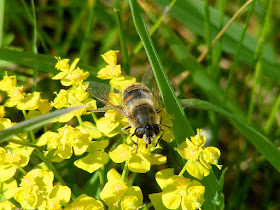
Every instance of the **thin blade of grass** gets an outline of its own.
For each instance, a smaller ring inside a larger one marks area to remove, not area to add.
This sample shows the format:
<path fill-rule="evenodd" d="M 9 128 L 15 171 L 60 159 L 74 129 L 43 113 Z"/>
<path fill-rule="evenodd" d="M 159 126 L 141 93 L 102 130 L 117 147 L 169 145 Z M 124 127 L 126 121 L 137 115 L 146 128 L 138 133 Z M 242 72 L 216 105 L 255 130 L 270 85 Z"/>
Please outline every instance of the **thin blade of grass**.
<path fill-rule="evenodd" d="M 42 126 L 54 120 L 63 115 L 79 109 L 85 108 L 88 106 L 75 106 L 77 107 L 67 108 L 66 108 L 49 113 L 41 116 L 24 121 L 21 122 L 7 129 L 0 131 L 0 143 L 1 143 L 19 133 L 20 133 L 34 129 Z"/>
<path fill-rule="evenodd" d="M 50 56 L 42 54 L 36 54 L 28 52 L 23 52 L 15 50 L 5 49 L 0 49 L 0 60 L 8 61 L 14 63 L 27 66 L 33 68 L 35 68 L 41 71 L 49 73 L 57 74 L 58 72 L 55 68 L 55 63 L 56 65 L 57 61 L 53 56 Z M 95 73 L 98 71 L 96 68 L 89 66 L 79 62 L 78 65 L 81 69 Z"/>
<path fill-rule="evenodd" d="M 184 99 L 180 101 L 183 107 L 200 109 L 217 112 L 227 117 L 230 121 L 239 131 L 241 133 L 248 139 L 265 158 L 280 172 L 280 166 L 279 162 L 280 158 L 280 152 L 278 148 L 266 137 L 261 133 L 253 127 L 238 117 L 213 104 L 209 102 L 197 99 Z"/>
<path fill-rule="evenodd" d="M 173 129 L 176 141 L 178 145 L 185 140 L 185 138 L 190 136 L 194 134 L 194 132 L 186 116 L 181 107 L 172 87 L 164 70 L 155 48 L 149 35 L 143 19 L 141 15 L 136 0 L 131 0 L 129 1 L 135 26 L 138 33 L 141 39 L 153 71 L 158 85 L 165 105 L 168 113 L 174 117 L 173 122 Z"/>

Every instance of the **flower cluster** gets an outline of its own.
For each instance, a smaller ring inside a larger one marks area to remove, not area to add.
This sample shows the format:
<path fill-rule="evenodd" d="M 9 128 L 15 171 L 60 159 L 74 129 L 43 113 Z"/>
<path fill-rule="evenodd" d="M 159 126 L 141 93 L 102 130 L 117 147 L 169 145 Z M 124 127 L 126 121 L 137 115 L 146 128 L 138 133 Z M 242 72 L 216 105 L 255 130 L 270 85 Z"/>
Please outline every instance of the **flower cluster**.
<path fill-rule="evenodd" d="M 55 67 L 60 72 L 52 78 L 55 80 L 60 80 L 61 84 L 65 86 L 70 86 L 72 87 L 66 90 L 62 88 L 59 93 L 54 92 L 57 95 L 51 104 L 54 108 L 60 109 L 66 107 L 72 107 L 80 105 L 90 105 L 89 110 L 96 109 L 96 102 L 94 99 L 90 98 L 88 93 L 86 90 L 88 84 L 83 81 L 89 76 L 89 72 L 84 72 L 83 70 L 76 66 L 80 59 L 75 59 L 73 63 L 69 66 L 69 59 L 62 59 L 59 57 L 57 57 L 58 62 Z M 80 116 L 87 113 L 85 109 L 82 109 L 65 115 L 58 119 L 61 122 L 67 122 L 71 120 L 75 116 Z"/>
<path fill-rule="evenodd" d="M 60 209 L 62 204 L 65 204 L 69 202 L 71 194 L 71 191 L 69 187 L 58 184 L 54 186 L 53 185 L 54 176 L 52 172 L 47 170 L 39 169 L 34 169 L 28 173 L 23 177 L 21 181 L 20 186 L 17 190 L 14 196 L 15 200 L 21 204 L 22 208 L 29 209 Z"/>
<path fill-rule="evenodd" d="M 41 96 L 40 92 L 26 93 L 25 94 L 23 86 L 19 87 L 17 85 L 17 81 L 16 76 L 8 76 L 6 71 L 6 75 L 0 82 L 0 90 L 1 90 L 7 93 L 8 97 L 8 98 L 5 103 L 4 106 L 9 107 L 15 107 L 19 110 L 30 110 L 30 111 L 29 115 L 32 117 L 47 113 L 51 110 L 51 108 L 50 104 L 46 99 L 42 99 Z"/>
<path fill-rule="evenodd" d="M 45 127 L 44 133 L 23 132 L 15 136 L 0 149 L 0 209 L 13 209 L 17 208 L 42 210 L 49 209 L 106 209 L 105 205 L 110 209 L 134 210 L 145 206 L 141 188 L 133 185 L 133 177 L 138 173 L 148 173 L 153 165 L 162 165 L 167 163 L 167 157 L 161 154 L 156 154 L 161 148 L 158 142 L 160 136 L 165 141 L 169 143 L 175 139 L 171 128 L 173 125 L 170 117 L 164 108 L 160 107 L 160 115 L 163 132 L 148 146 L 142 139 L 135 136 L 131 137 L 121 132 L 122 128 L 128 126 L 128 119 L 116 110 L 106 110 L 103 117 L 98 118 L 88 110 L 97 109 L 96 100 L 91 98 L 87 90 L 89 83 L 85 81 L 90 74 L 78 67 L 79 59 L 75 59 L 70 65 L 70 59 L 62 59 L 58 56 L 55 68 L 60 72 L 51 79 L 59 80 L 62 85 L 66 87 L 58 92 L 54 92 L 55 96 L 52 102 L 42 99 L 40 92 L 25 93 L 23 87 L 17 87 L 17 77 L 6 75 L 0 82 L 0 90 L 6 92 L 8 97 L 4 105 L 0 107 L 0 131 L 9 128 L 15 124 L 9 118 L 5 118 L 5 107 L 15 107 L 22 111 L 26 119 L 47 113 L 53 108 L 58 109 L 80 105 L 89 105 L 88 109 L 83 109 L 58 117 L 59 127 L 54 130 L 49 130 Z M 206 138 L 197 129 L 197 134 L 184 142 L 175 149 L 187 162 L 179 175 L 174 175 L 174 169 L 170 168 L 164 169 L 156 173 L 155 180 L 163 192 L 150 194 L 151 205 L 156 209 L 182 209 L 191 210 L 200 209 L 204 202 L 205 188 L 200 182 L 183 177 L 185 170 L 192 176 L 200 180 L 209 174 L 213 164 L 220 168 L 218 161 L 221 152 L 215 147 L 204 147 Z M 82 193 L 75 198 L 69 187 L 62 185 L 63 181 L 55 169 L 51 162 L 57 164 L 71 158 L 76 167 L 93 174 L 98 169 L 100 178 L 100 194 L 98 190 L 99 184 L 96 185 L 95 198 Z M 136 78 L 128 76 L 122 76 L 121 65 L 117 64 L 118 51 L 110 51 L 102 55 L 107 65 L 99 71 L 97 77 L 107 81 L 112 87 L 121 91 L 130 84 L 135 83 Z M 109 97 L 112 104 L 120 107 L 121 95 L 115 92 L 110 92 Z M 121 164 L 123 168 L 122 175 L 114 169 L 107 170 L 107 166 L 111 166 Z M 72 123 L 64 124 L 76 116 L 79 126 Z M 93 122 L 85 121 L 88 117 L 90 113 L 92 114 Z M 34 156 L 38 156 L 29 166 L 29 160 Z M 54 178 L 62 182 L 54 185 Z M 135 133 L 132 127 L 127 134 Z M 118 141 L 110 141 L 111 137 Z M 37 163 L 40 158 L 43 163 Z M 104 175 L 107 171 L 107 181 Z M 32 168 L 34 162 L 36 166 Z"/>
<path fill-rule="evenodd" d="M 130 182 L 126 180 L 122 180 L 122 179 L 121 175 L 114 169 L 112 169 L 108 172 L 107 177 L 108 181 L 103 189 L 100 193 L 100 197 L 106 204 L 109 208 L 110 209 L 114 209 L 131 210 L 136 209 L 142 205 L 143 201 L 143 197 L 142 192 L 140 188 L 136 186 L 131 186 Z"/>
<path fill-rule="evenodd" d="M 157 209 L 176 209 L 191 210 L 200 209 L 204 201 L 204 197 L 205 187 L 200 184 L 199 182 L 194 180 L 192 181 L 189 179 L 182 176 L 174 175 L 173 169 L 170 168 L 163 170 L 156 173 L 156 180 L 162 190 L 161 193 L 150 194 L 149 196 L 156 210 Z"/>
<path fill-rule="evenodd" d="M 218 148 L 210 146 L 205 148 L 203 147 L 206 141 L 206 140 L 205 136 L 200 134 L 201 130 L 197 128 L 197 133 L 196 135 L 191 137 L 191 141 L 187 138 L 185 142 L 181 143 L 178 148 L 174 148 L 183 158 L 188 160 L 186 164 L 186 169 L 190 175 L 200 180 L 206 176 L 208 176 L 212 167 L 210 164 L 216 165 L 220 170 L 222 166 L 218 164 L 218 160 L 220 156 L 220 151 Z"/>

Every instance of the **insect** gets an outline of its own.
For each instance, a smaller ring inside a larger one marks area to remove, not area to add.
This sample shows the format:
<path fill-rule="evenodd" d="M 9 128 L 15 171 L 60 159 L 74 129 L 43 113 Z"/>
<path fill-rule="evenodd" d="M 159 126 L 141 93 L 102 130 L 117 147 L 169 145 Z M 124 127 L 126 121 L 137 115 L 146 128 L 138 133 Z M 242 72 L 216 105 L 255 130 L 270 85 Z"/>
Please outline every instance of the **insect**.
<path fill-rule="evenodd" d="M 132 137 L 135 136 L 142 139 L 146 144 L 146 148 L 150 144 L 156 139 L 162 130 L 160 125 L 161 121 L 160 112 L 158 108 L 158 104 L 160 97 L 159 91 L 152 71 L 150 68 L 144 75 L 141 83 L 134 83 L 129 85 L 125 87 L 122 91 L 114 88 L 107 84 L 96 82 L 90 81 L 87 91 L 93 96 L 112 109 L 115 109 L 127 118 L 130 125 L 121 129 L 124 132 L 131 128 L 135 131 L 130 135 L 131 139 L 136 146 L 136 150 L 137 152 L 138 141 L 137 143 L 132 140 Z M 158 143 L 163 135 L 163 131 L 161 135 L 158 139 Z M 115 97 L 117 94 L 119 98 Z M 92 110 L 97 112 L 98 110 Z"/>

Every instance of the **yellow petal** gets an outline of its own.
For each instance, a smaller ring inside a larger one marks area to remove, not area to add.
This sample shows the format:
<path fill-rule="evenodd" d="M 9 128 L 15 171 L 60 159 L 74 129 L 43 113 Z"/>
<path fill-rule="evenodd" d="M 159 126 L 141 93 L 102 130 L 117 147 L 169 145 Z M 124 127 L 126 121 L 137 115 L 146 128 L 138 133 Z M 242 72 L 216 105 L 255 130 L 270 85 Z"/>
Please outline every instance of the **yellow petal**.
<path fill-rule="evenodd" d="M 171 180 L 168 179 L 173 176 L 174 176 L 174 169 L 172 168 L 168 168 L 163 170 L 162 170 L 156 173 L 155 178 L 158 184 L 161 188 L 162 189 L 164 189 L 164 187 L 170 184 L 171 184 Z"/>
<path fill-rule="evenodd" d="M 133 148 L 125 144 L 120 144 L 116 149 L 111 152 L 109 152 L 109 155 L 113 162 L 114 161 L 116 163 L 121 163 L 128 160 L 132 157 L 132 152 Z"/>
<path fill-rule="evenodd" d="M 8 91 L 16 87 L 17 81 L 16 76 L 8 76 L 6 71 L 6 75 L 0 82 L 0 90 L 7 92 Z"/>
<path fill-rule="evenodd" d="M 58 185 L 55 185 L 53 189 L 52 190 L 52 191 L 49 196 L 50 199 L 55 198 L 59 200 L 60 202 L 60 204 L 65 204 L 69 202 L 71 197 L 71 189 L 67 186 L 63 186 L 60 184 L 56 184 Z"/>
<path fill-rule="evenodd" d="M 114 65 L 110 64 L 108 65 L 104 68 L 101 69 L 98 73 L 97 77 L 104 80 L 107 79 L 111 79 L 115 77 L 119 77 L 121 74 L 121 66 L 119 65 Z"/>
<path fill-rule="evenodd" d="M 179 208 L 181 202 L 181 198 L 180 194 L 176 193 L 176 191 L 174 192 L 175 191 L 171 191 L 169 192 L 163 192 L 162 195 L 162 200 L 165 207 L 169 209 L 175 209 Z"/>
<path fill-rule="evenodd" d="M 210 171 L 211 170 L 206 168 L 198 161 L 190 161 L 190 160 L 187 162 L 186 169 L 190 175 L 200 180 L 204 178 L 204 177 L 209 175 Z"/>
<path fill-rule="evenodd" d="M 134 154 L 132 158 L 128 161 L 128 167 L 130 171 L 140 173 L 145 173 L 150 170 L 151 164 L 148 160 L 141 157 L 137 154 Z"/>
<path fill-rule="evenodd" d="M 38 108 L 39 107 L 40 99 L 41 99 L 40 94 L 39 92 L 34 92 L 32 93 L 28 93 L 24 99 L 17 104 L 17 108 L 20 110 L 34 110 Z"/>
<path fill-rule="evenodd" d="M 18 184 L 17 186 L 17 181 L 13 178 L 10 179 L 6 181 L 1 183 L 1 191 L 0 189 L 2 196 L 3 194 L 6 200 L 7 198 L 7 200 L 13 197 L 17 190 Z M 1 203 L 0 205 L 1 207 Z"/>
<path fill-rule="evenodd" d="M 85 157 L 75 161 L 74 164 L 75 165 L 80 168 L 84 170 L 90 172 L 88 173 L 92 173 L 98 169 L 102 166 L 107 162 L 109 157 L 107 153 L 105 152 L 99 151 L 97 151 L 93 153 L 90 153 Z"/>
<path fill-rule="evenodd" d="M 109 64 L 116 65 L 117 63 L 117 55 L 119 52 L 120 51 L 115 51 L 111 50 L 105 53 L 106 54 L 101 55 L 102 57 L 105 61 L 106 62 Z"/>

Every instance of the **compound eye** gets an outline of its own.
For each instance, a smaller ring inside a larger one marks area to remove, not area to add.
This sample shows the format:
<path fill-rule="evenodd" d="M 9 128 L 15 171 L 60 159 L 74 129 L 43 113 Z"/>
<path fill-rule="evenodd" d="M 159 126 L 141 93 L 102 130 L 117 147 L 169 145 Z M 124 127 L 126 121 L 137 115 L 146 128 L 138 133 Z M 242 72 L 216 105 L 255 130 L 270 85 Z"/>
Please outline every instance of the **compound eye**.
<path fill-rule="evenodd" d="M 143 138 L 144 132 L 145 132 L 145 128 L 141 127 L 137 127 L 139 128 L 136 128 L 134 134 L 135 132 L 135 135 L 139 138 Z"/>
<path fill-rule="evenodd" d="M 158 124 L 153 124 L 152 127 L 156 135 L 158 135 L 160 131 L 160 125 Z"/>

